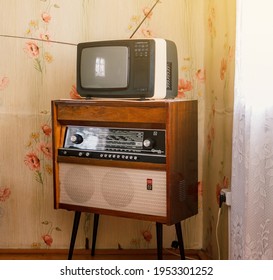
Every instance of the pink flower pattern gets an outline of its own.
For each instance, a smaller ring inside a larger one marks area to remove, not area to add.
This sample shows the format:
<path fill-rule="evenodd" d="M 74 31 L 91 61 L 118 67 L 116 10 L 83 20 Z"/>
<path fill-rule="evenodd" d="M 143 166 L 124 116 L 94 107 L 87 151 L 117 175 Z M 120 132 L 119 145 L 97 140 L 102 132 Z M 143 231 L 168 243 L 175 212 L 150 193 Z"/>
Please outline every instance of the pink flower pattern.
<path fill-rule="evenodd" d="M 44 233 L 41 237 L 47 247 L 51 247 L 52 243 L 53 243 L 53 239 L 52 235 L 54 230 L 56 231 L 60 231 L 62 230 L 58 227 L 54 227 L 52 223 L 53 222 L 47 221 L 43 221 L 42 224 L 43 225 L 47 227 L 48 227 L 48 228 L 45 234 Z"/>
<path fill-rule="evenodd" d="M 27 147 L 30 151 L 26 153 L 24 160 L 25 165 L 32 171 L 34 172 L 35 178 L 36 181 L 43 185 L 44 183 L 45 175 L 52 175 L 52 142 L 51 140 L 52 128 L 46 123 L 41 125 L 41 131 L 36 132 L 31 134 L 29 140 Z"/>
<path fill-rule="evenodd" d="M 3 207 L 2 209 L 1 204 L 5 202 L 10 198 L 11 192 L 10 188 L 5 186 L 4 187 L 0 187 L 0 204 L 1 202 L 0 207 L 0 218 L 1 218 L 4 212 Z"/>
<path fill-rule="evenodd" d="M 27 166 L 32 170 L 35 171 L 39 171 L 40 169 L 40 160 L 35 152 L 31 152 L 29 153 L 25 156 L 25 157 L 24 161 Z"/>
<path fill-rule="evenodd" d="M 28 57 L 34 58 L 35 58 L 35 59 L 39 57 L 40 51 L 38 46 L 35 42 L 31 41 L 29 42 L 27 42 L 25 46 L 25 52 L 30 56 Z"/>
<path fill-rule="evenodd" d="M 1 77 L 0 78 L 0 90 L 2 90 L 6 89 L 9 83 L 9 78 L 5 76 Z"/>
<path fill-rule="evenodd" d="M 196 75 L 197 80 L 201 82 L 205 82 L 206 78 L 206 71 L 203 69 L 198 69 L 196 72 L 195 77 Z"/>
<path fill-rule="evenodd" d="M 51 235 L 47 234 L 46 234 L 42 236 L 42 238 L 46 245 L 50 247 L 52 245 L 53 241 L 53 239 Z"/>
<path fill-rule="evenodd" d="M 44 0 L 44 2 L 49 2 L 46 7 L 44 11 L 42 12 L 37 20 L 30 20 L 28 28 L 25 34 L 33 38 L 37 38 L 37 41 L 34 40 L 26 42 L 25 45 L 24 50 L 31 59 L 33 59 L 35 69 L 42 74 L 45 72 L 47 65 L 53 61 L 53 57 L 49 52 L 45 50 L 45 43 L 49 43 L 51 38 L 49 30 L 49 25 L 52 19 L 51 10 L 53 8 L 59 8 L 58 4 L 51 5 L 49 0 Z"/>
<path fill-rule="evenodd" d="M 182 79 L 179 79 L 178 90 L 178 97 L 185 97 L 185 92 L 190 91 L 194 88 L 193 87 L 191 81 Z"/>
<path fill-rule="evenodd" d="M 52 129 L 48 124 L 44 124 L 41 126 L 43 133 L 47 136 L 51 136 L 52 130 Z"/>
<path fill-rule="evenodd" d="M 40 143 L 40 144 L 39 148 L 41 152 L 45 155 L 46 158 L 51 159 L 52 157 L 52 147 L 50 142 L 50 144 L 48 143 Z"/>
<path fill-rule="evenodd" d="M 224 80 L 227 69 L 227 61 L 224 57 L 221 62 L 220 72 L 220 76 L 221 80 Z"/>
<path fill-rule="evenodd" d="M 201 97 L 204 85 L 204 84 L 206 80 L 206 70 L 202 68 L 198 68 L 196 69 L 192 67 L 192 60 L 190 57 L 186 57 L 183 59 L 183 63 L 181 69 L 183 77 L 179 79 L 178 88 L 178 97 L 181 98 L 185 98 L 190 97 L 190 99 L 196 98 L 194 95 L 197 93 L 199 97 L 200 95 Z"/>
<path fill-rule="evenodd" d="M 11 192 L 10 188 L 6 187 L 2 187 L 1 189 L 0 187 L 0 202 L 4 202 L 10 197 L 11 193 Z"/>
<path fill-rule="evenodd" d="M 51 15 L 49 13 L 45 12 L 44 11 L 41 15 L 42 20 L 46 23 L 49 23 L 51 19 Z"/>
<path fill-rule="evenodd" d="M 142 235 L 145 241 L 150 242 L 152 238 L 152 232 L 151 234 L 150 230 L 144 230 L 143 232 L 142 230 Z"/>

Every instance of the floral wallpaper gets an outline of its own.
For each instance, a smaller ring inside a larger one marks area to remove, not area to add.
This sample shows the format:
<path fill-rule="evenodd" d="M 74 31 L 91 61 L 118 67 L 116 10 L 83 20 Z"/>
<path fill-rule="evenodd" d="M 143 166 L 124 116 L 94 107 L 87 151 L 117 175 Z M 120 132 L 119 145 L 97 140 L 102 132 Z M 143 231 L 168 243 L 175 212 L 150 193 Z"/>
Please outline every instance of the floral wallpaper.
<path fill-rule="evenodd" d="M 0 221 L 5 214 L 5 210 L 4 206 L 7 201 L 8 201 L 11 194 L 11 190 L 10 186 L 2 185 L 0 183 Z M 0 94 L 5 91 L 9 84 L 9 79 L 7 76 L 3 75 L 4 76 L 0 76 Z"/>
<path fill-rule="evenodd" d="M 141 37 L 160 37 L 172 40 L 177 44 L 179 64 L 178 98 L 198 100 L 199 112 L 198 118 L 199 124 L 199 214 L 182 222 L 183 235 L 186 248 L 203 249 L 214 258 L 217 258 L 215 235 L 218 202 L 217 195 L 222 188 L 229 185 L 230 177 L 231 129 L 232 113 L 234 53 L 234 31 L 235 1 L 195 0 L 171 1 L 138 0 L 130 1 L 116 0 L 80 0 L 26 0 L 28 4 L 17 1 L 0 1 L 0 13 L 3 23 L 0 27 L 0 51 L 1 55 L 0 74 L 0 125 L 6 132 L 0 140 L 1 147 L 6 147 L 0 151 L 0 234 L 5 237 L 0 239 L 0 248 L 68 248 L 73 220 L 73 212 L 53 209 L 52 154 L 51 100 L 62 98 L 81 98 L 76 91 L 76 44 L 82 41 L 118 38 Z M 112 235 L 103 234 L 98 236 L 97 248 L 156 248 L 155 227 L 154 223 L 103 216 L 100 221 L 100 230 L 107 233 L 111 227 Z M 85 213 L 82 217 L 76 244 L 76 248 L 89 248 L 92 228 L 93 214 Z M 169 247 L 176 238 L 174 227 L 164 227 L 164 247 Z M 222 236 L 221 242 L 226 243 L 227 236 Z"/>
<path fill-rule="evenodd" d="M 46 72 L 47 68 L 47 64 L 51 64 L 54 58 L 50 52 L 50 45 L 51 39 L 50 28 L 50 24 L 52 17 L 53 13 L 52 9 L 56 8 L 60 8 L 58 4 L 53 4 L 48 0 L 40 0 L 44 3 L 43 7 L 42 12 L 39 13 L 35 19 L 30 19 L 28 26 L 25 33 L 25 37 L 32 38 L 35 40 L 26 41 L 25 45 L 23 49 L 29 57 L 29 58 L 33 60 L 33 65 L 36 70 L 42 74 Z"/>
<path fill-rule="evenodd" d="M 205 159 L 203 183 L 205 188 L 204 195 L 204 200 L 210 202 L 207 208 L 204 208 L 204 248 L 206 248 L 207 253 L 215 258 L 228 258 L 228 227 L 227 229 L 228 218 L 227 211 L 221 211 L 220 221 L 218 219 L 219 199 L 219 195 L 222 189 L 230 188 L 231 168 L 232 134 L 233 110 L 234 86 L 234 67 L 235 29 L 235 1 L 223 1 L 207 0 L 206 31 L 206 70 L 207 76 L 206 90 L 205 139 Z M 217 237 L 220 242 L 221 248 L 220 253 L 215 245 Z M 219 222 L 221 228 L 216 231 L 216 225 Z"/>

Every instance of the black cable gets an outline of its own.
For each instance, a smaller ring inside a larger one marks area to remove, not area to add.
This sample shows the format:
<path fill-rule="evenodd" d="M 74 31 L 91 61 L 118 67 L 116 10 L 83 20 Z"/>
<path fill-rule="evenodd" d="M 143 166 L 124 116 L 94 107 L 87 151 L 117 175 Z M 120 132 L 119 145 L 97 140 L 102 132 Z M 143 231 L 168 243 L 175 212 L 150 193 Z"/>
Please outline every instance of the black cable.
<path fill-rule="evenodd" d="M 51 43 L 62 44 L 64 45 L 77 46 L 77 44 L 73 43 L 58 41 L 50 40 L 46 40 L 38 38 L 30 37 L 19 36 L 11 35 L 0 34 L 0 37 L 11 38 L 16 39 L 20 39 L 31 40 L 44 42 Z"/>

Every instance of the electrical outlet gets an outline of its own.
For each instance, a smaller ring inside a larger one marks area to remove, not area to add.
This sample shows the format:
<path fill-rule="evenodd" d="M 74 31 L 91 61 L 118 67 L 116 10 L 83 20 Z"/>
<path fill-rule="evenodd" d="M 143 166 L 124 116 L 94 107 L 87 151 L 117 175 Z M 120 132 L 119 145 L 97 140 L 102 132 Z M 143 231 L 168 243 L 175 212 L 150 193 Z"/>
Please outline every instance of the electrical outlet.
<path fill-rule="evenodd" d="M 223 201 L 226 205 L 230 207 L 231 205 L 232 196 L 231 191 L 230 189 L 222 189 L 220 193 L 221 197 L 222 195 L 224 199 L 223 200 Z"/>

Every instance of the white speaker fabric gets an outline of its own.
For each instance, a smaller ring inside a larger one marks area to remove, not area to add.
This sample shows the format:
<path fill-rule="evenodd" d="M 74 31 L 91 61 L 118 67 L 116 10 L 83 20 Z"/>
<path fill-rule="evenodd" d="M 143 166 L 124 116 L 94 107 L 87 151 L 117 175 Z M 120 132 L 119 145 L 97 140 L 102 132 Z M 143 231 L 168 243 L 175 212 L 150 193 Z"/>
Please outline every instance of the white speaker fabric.
<path fill-rule="evenodd" d="M 65 204 L 121 211 L 143 214 L 161 216 L 166 217 L 167 210 L 166 207 L 166 172 L 162 171 L 131 169 L 100 166 L 63 163 L 59 163 L 60 197 L 60 202 Z"/>

